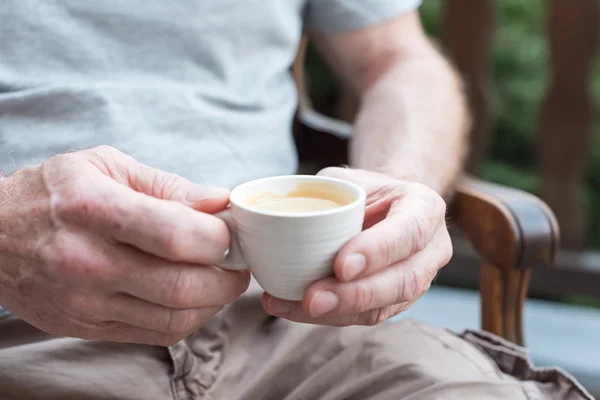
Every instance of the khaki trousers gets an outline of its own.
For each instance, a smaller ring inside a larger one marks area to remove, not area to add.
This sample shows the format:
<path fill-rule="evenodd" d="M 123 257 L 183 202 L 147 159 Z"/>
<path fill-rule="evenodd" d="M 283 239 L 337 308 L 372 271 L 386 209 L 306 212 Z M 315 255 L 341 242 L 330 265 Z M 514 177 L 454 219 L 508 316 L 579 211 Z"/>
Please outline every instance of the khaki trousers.
<path fill-rule="evenodd" d="M 298 324 L 269 316 L 262 310 L 258 300 L 259 293 L 247 295 L 221 312 L 198 332 L 170 348 L 88 341 L 54 337 L 38 330 L 12 315 L 0 319 L 0 399 L 39 400 L 100 399 L 142 400 L 191 399 L 257 400 L 410 399 L 591 399 L 590 395 L 569 375 L 557 369 L 533 368 L 524 350 L 492 335 L 474 331 L 457 334 L 410 320 L 370 327 L 335 328 Z"/>

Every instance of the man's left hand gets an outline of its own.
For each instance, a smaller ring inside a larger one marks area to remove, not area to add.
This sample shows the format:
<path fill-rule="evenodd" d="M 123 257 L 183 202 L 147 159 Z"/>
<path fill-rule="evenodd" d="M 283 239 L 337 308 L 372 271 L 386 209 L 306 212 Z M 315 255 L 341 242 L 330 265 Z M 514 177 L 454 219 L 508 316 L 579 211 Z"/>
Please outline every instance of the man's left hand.
<path fill-rule="evenodd" d="M 345 245 L 338 254 L 334 262 L 334 276 L 315 283 L 307 291 L 302 302 L 291 302 L 275 298 L 266 293 L 262 296 L 262 304 L 267 313 L 298 322 L 337 326 L 360 325 L 373 325 L 383 322 L 407 309 L 422 295 L 426 292 L 440 269 L 449 262 L 452 255 L 452 247 L 445 219 L 446 206 L 444 200 L 433 190 L 421 184 L 394 179 L 381 174 L 367 171 L 341 168 L 328 168 L 321 171 L 319 175 L 335 177 L 356 183 L 367 191 L 367 198 L 363 231 Z"/>

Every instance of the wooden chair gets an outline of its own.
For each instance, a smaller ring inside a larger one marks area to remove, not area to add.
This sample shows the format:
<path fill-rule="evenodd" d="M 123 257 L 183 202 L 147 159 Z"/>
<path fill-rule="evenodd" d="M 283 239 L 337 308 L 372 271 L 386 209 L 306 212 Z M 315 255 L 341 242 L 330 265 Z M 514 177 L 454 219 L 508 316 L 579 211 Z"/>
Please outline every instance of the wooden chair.
<path fill-rule="evenodd" d="M 524 344 L 523 329 L 523 309 L 527 294 L 531 268 L 548 266 L 553 262 L 559 241 L 559 229 L 553 213 L 540 199 L 526 192 L 486 182 L 466 176 L 457 186 L 454 200 L 449 206 L 449 218 L 467 237 L 482 260 L 480 279 L 481 316 L 482 328 L 518 344 Z M 298 114 L 294 124 L 294 131 L 301 167 L 306 172 L 315 172 L 324 167 L 347 164 L 348 140 L 351 135 L 351 125 L 320 114 L 310 107 L 305 88 L 304 71 L 306 44 L 304 40 L 297 57 L 293 70 L 300 97 Z"/>

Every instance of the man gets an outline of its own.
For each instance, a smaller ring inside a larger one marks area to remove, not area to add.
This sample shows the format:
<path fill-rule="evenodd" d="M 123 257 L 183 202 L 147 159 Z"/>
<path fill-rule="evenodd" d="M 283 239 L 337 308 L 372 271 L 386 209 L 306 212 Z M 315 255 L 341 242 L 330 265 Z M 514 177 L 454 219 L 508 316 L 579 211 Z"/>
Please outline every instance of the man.
<path fill-rule="evenodd" d="M 437 272 L 452 256 L 443 203 L 461 170 L 467 119 L 459 78 L 422 33 L 415 0 L 293 0 L 151 1 L 9 0 L 0 6 L 0 81 L 0 133 L 3 169 L 11 174 L 0 181 L 0 304 L 12 313 L 0 321 L 0 398 L 5 399 L 188 399 L 495 398 L 586 398 L 586 393 L 567 376 L 524 368 L 512 377 L 505 361 L 525 361 L 519 350 L 484 334 L 469 333 L 465 338 L 411 321 L 394 324 L 379 324 L 406 309 L 426 291 Z M 313 284 L 302 302 L 287 302 L 259 292 L 248 274 L 215 268 L 230 243 L 225 225 L 213 215 L 227 206 L 229 189 L 239 183 L 263 176 L 295 173 L 296 164 L 290 126 L 297 103 L 289 70 L 304 29 L 336 72 L 354 86 L 362 101 L 351 147 L 352 169 L 330 168 L 320 173 L 356 182 L 369 192 L 365 230 L 342 249 L 335 261 L 335 276 Z M 493 363 L 491 353 L 504 363 Z"/>

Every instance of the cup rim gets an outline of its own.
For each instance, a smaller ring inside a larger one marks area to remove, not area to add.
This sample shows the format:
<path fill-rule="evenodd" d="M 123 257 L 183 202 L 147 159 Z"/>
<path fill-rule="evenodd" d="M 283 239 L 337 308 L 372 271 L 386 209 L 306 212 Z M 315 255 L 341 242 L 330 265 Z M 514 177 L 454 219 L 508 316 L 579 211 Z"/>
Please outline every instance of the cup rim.
<path fill-rule="evenodd" d="M 251 213 L 266 216 L 292 218 L 307 218 L 339 214 L 354 208 L 361 203 L 364 204 L 366 200 L 366 191 L 361 187 L 354 183 L 341 179 L 329 177 L 313 175 L 282 175 L 280 176 L 275 176 L 260 178 L 248 181 L 237 186 L 230 192 L 230 204 L 236 207 Z M 236 198 L 236 194 L 245 188 L 254 184 L 258 184 L 265 181 L 285 180 L 286 179 L 297 179 L 306 181 L 321 182 L 330 182 L 340 184 L 358 193 L 356 199 L 349 204 L 340 207 L 327 210 L 294 213 L 256 209 L 243 204 L 242 200 Z"/>

